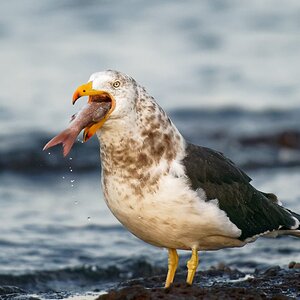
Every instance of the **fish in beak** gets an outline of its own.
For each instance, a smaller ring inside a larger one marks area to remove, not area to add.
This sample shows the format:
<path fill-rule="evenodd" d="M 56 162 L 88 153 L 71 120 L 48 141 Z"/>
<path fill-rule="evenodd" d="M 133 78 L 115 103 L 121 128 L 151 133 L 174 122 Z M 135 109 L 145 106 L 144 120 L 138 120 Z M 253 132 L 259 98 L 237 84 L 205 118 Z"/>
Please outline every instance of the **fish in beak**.
<path fill-rule="evenodd" d="M 88 102 L 82 109 L 80 112 L 73 116 L 69 125 L 66 129 L 56 136 L 46 144 L 43 150 L 48 149 L 56 145 L 61 144 L 63 145 L 63 153 L 65 157 L 68 154 L 72 147 L 79 133 L 84 129 L 83 138 L 84 143 L 89 139 L 101 128 L 112 112 L 115 107 L 115 101 L 113 97 L 108 93 L 104 91 L 96 90 L 92 89 L 92 81 L 77 88 L 73 96 L 72 104 L 74 104 L 80 97 L 85 96 L 89 96 Z"/>
<path fill-rule="evenodd" d="M 110 103 L 110 109 L 101 121 L 98 122 L 90 125 L 85 128 L 84 127 L 83 140 L 85 142 L 89 139 L 102 127 L 105 122 L 109 117 L 115 108 L 115 101 L 114 99 L 108 92 L 100 90 L 96 90 L 92 88 L 92 82 L 88 82 L 87 84 L 82 85 L 77 88 L 73 95 L 72 103 L 75 104 L 75 103 L 80 97 L 85 96 L 89 96 L 88 104 L 89 103 L 93 102 L 104 103 Z"/>

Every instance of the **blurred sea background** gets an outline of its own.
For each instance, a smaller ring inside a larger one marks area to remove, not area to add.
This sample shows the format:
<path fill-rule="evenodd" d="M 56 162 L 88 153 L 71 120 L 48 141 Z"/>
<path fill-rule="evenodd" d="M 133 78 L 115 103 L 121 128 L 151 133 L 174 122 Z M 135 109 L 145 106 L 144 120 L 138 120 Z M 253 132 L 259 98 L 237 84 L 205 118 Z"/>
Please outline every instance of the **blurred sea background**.
<path fill-rule="evenodd" d="M 67 126 L 71 115 L 76 112 L 85 101 L 81 100 L 73 107 L 70 100 L 77 85 L 85 83 L 93 72 L 108 69 L 116 69 L 131 75 L 148 90 L 168 113 L 181 132 L 189 141 L 219 150 L 241 167 L 252 177 L 254 186 L 264 191 L 276 193 L 285 206 L 300 213 L 300 2 L 296 0 L 250 1 L 229 0 L 173 1 L 44 0 L 1 1 L 0 36 L 0 138 L 0 298 L 6 299 L 9 285 L 11 289 L 10 299 L 29 299 L 32 294 L 44 299 L 60 299 L 88 293 L 98 293 L 126 279 L 166 272 L 167 252 L 144 243 L 127 232 L 112 215 L 104 203 L 100 185 L 100 168 L 98 142 L 95 138 L 85 144 L 78 142 L 67 159 L 62 159 L 61 148 L 42 153 L 43 145 L 52 137 Z M 247 272 L 276 265 L 286 268 L 290 261 L 299 261 L 300 239 L 284 237 L 275 240 L 263 238 L 240 249 L 229 249 L 201 254 L 201 270 L 221 262 Z M 189 254 L 182 251 L 180 263 L 183 271 Z"/>

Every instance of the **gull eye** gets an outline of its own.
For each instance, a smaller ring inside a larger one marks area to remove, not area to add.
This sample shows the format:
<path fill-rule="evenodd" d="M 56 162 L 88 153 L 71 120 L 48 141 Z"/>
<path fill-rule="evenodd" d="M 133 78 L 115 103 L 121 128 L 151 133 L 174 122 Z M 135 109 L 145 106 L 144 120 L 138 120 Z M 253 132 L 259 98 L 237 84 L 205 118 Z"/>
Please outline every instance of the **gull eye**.
<path fill-rule="evenodd" d="M 116 88 L 120 87 L 121 83 L 119 80 L 117 80 L 113 83 L 113 87 Z"/>

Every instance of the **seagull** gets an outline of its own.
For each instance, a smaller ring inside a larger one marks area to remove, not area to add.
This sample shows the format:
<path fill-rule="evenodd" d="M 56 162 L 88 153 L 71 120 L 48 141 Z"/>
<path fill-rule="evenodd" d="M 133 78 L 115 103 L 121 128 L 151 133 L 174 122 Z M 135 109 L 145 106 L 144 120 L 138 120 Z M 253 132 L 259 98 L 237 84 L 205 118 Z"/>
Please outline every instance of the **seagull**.
<path fill-rule="evenodd" d="M 86 128 L 84 134 L 85 140 L 96 134 L 100 143 L 102 189 L 106 203 L 113 214 L 132 234 L 144 241 L 155 246 L 168 249 L 168 271 L 164 287 L 169 288 L 174 279 L 179 260 L 177 249 L 189 250 L 193 253 L 187 263 L 188 272 L 186 281 L 188 285 L 192 284 L 198 264 L 198 251 L 216 250 L 231 247 L 241 247 L 263 235 L 275 236 L 282 235 L 291 235 L 300 238 L 300 215 L 282 206 L 274 194 L 261 192 L 251 185 L 251 179 L 229 159 L 219 152 L 208 148 L 195 145 L 186 141 L 165 112 L 148 92 L 131 77 L 118 71 L 108 70 L 92 74 L 87 83 L 77 88 L 73 96 L 73 105 L 81 96 L 91 96 L 89 101 L 110 102 L 110 109 L 103 120 Z"/>

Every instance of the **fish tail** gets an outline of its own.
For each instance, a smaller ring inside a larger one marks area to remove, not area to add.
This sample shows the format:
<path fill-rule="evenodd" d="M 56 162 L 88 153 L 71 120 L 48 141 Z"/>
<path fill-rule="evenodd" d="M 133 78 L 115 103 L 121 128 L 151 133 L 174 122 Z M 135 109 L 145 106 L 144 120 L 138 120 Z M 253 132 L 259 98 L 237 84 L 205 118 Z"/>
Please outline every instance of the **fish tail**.
<path fill-rule="evenodd" d="M 66 129 L 52 139 L 44 146 L 43 150 L 46 150 L 59 144 L 62 144 L 63 148 L 63 153 L 64 157 L 67 156 L 71 149 L 77 137 L 78 133 L 78 132 L 75 131 L 70 129 Z"/>

